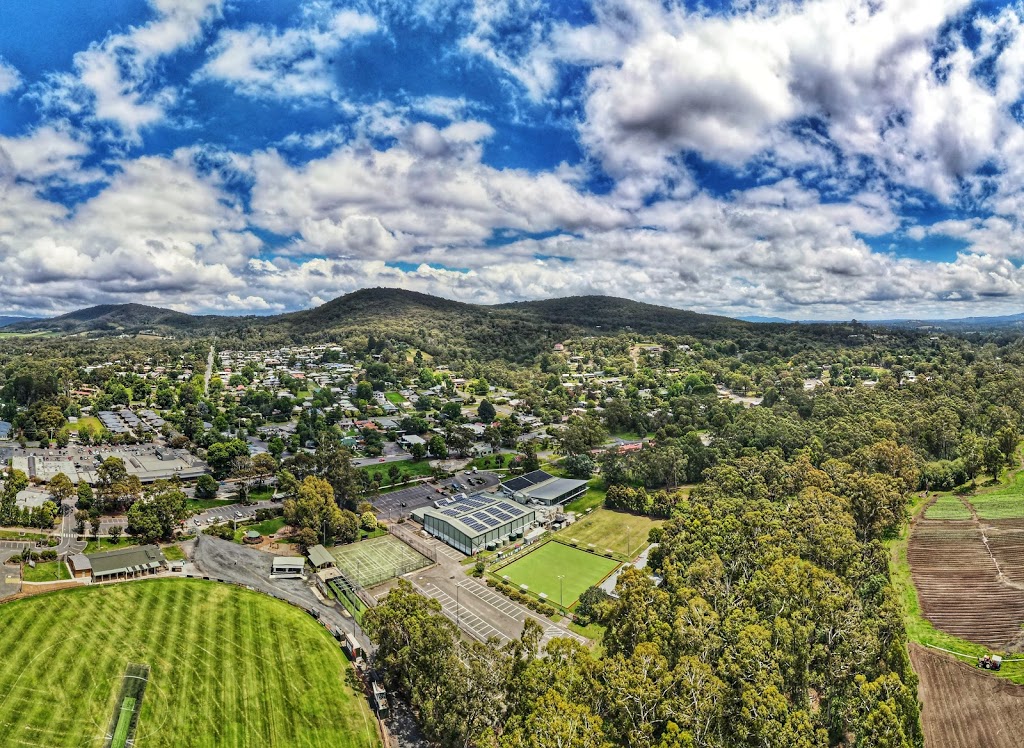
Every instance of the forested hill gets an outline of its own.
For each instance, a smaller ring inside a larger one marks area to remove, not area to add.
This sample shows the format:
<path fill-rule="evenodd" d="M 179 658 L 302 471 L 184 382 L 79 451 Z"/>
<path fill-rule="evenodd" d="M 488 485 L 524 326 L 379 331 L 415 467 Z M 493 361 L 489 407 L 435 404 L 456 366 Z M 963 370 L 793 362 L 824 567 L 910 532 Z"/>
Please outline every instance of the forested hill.
<path fill-rule="evenodd" d="M 328 333 L 342 334 L 354 331 L 385 334 L 394 337 L 430 337 L 432 333 L 453 333 L 473 346 L 509 336 L 519 338 L 541 336 L 545 342 L 585 331 L 596 333 L 631 330 L 642 333 L 666 333 L 678 335 L 717 336 L 746 332 L 751 324 L 735 320 L 611 297 L 588 296 L 491 306 L 469 304 L 405 290 L 380 288 L 358 290 L 310 310 L 272 316 L 254 317 L 198 316 L 137 304 L 95 306 L 50 319 L 23 321 L 10 326 L 7 331 L 47 331 L 69 334 L 88 333 L 135 333 L 145 330 L 181 335 L 239 334 L 254 333 L 262 335 L 319 336 Z"/>
<path fill-rule="evenodd" d="M 54 318 L 25 320 L 6 326 L 5 331 L 11 332 L 46 331 L 72 334 L 86 332 L 138 332 L 147 328 L 164 332 L 197 330 L 203 328 L 205 320 L 220 318 L 198 317 L 167 309 L 132 303 L 117 305 L 99 305 L 79 310 Z"/>
<path fill-rule="evenodd" d="M 866 327 L 853 323 L 822 325 L 787 324 L 765 325 L 605 296 L 585 296 L 489 306 L 464 303 L 404 290 L 380 288 L 356 291 L 309 310 L 270 316 L 198 316 L 137 304 L 95 306 L 51 319 L 24 321 L 4 328 L 4 332 L 48 332 L 67 335 L 113 335 L 149 332 L 184 337 L 216 336 L 227 346 L 337 342 L 347 345 L 365 345 L 368 339 L 401 341 L 432 355 L 444 355 L 451 359 L 503 360 L 527 363 L 562 340 L 589 335 L 611 335 L 622 332 L 645 336 L 668 335 L 715 341 L 724 346 L 733 340 L 742 350 L 761 350 L 787 356 L 793 348 L 825 342 L 853 345 L 868 337 Z M 915 334 L 909 331 L 897 334 L 910 337 Z"/>
<path fill-rule="evenodd" d="M 676 335 L 711 336 L 733 335 L 750 327 L 749 323 L 734 319 L 638 302 L 622 298 L 603 296 L 577 296 L 527 302 L 519 302 L 497 306 L 496 310 L 522 315 L 552 323 L 563 323 L 593 330 L 617 331 L 627 329 L 649 334 L 660 333 Z"/>

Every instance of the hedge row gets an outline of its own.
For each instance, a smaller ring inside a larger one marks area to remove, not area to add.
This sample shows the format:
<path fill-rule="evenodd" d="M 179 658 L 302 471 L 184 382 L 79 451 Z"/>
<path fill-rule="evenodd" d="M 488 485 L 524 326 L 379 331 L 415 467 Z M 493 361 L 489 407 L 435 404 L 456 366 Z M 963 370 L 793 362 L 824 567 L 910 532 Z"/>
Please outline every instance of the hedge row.
<path fill-rule="evenodd" d="M 494 588 L 514 601 L 519 603 L 525 605 L 539 614 L 545 616 L 551 616 L 558 612 L 554 606 L 540 601 L 533 597 L 517 589 L 509 584 L 489 578 L 485 581 L 487 585 Z"/>

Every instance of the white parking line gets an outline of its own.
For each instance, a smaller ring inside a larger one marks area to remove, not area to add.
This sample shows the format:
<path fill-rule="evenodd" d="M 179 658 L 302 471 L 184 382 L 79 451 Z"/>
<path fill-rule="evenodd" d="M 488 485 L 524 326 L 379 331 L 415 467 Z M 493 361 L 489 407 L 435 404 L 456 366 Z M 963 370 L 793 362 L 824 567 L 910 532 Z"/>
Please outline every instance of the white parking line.
<path fill-rule="evenodd" d="M 520 622 L 524 619 L 526 614 L 519 608 L 506 598 L 476 583 L 467 580 L 458 585 L 463 589 L 469 592 L 489 605 L 509 617 Z"/>
<path fill-rule="evenodd" d="M 541 625 L 545 632 L 541 643 L 545 643 L 552 638 L 565 637 L 574 639 L 580 643 L 587 644 L 587 639 L 569 630 L 553 624 L 549 621 L 529 615 L 522 607 L 517 605 L 500 594 L 480 584 L 466 579 L 458 586 L 480 599 L 491 607 L 517 621 L 522 621 L 527 617 L 531 617 Z"/>
<path fill-rule="evenodd" d="M 481 641 L 485 641 L 491 637 L 496 637 L 504 643 L 512 639 L 463 606 L 457 604 L 455 599 L 431 583 L 426 583 L 422 588 L 426 594 L 438 600 L 441 604 L 443 613 Z"/>

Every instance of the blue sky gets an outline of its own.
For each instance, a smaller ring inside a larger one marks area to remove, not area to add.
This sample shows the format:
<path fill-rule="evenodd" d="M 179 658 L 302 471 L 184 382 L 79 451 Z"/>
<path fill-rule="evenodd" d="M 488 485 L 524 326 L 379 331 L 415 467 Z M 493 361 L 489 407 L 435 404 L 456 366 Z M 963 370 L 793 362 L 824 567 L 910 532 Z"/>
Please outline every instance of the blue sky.
<path fill-rule="evenodd" d="M 714 2 L 481 0 L 343 2 L 271 0 L 0 1 L 0 274 L 4 312 L 48 315 L 91 304 L 134 301 L 196 312 L 267 313 L 308 307 L 361 287 L 398 286 L 480 303 L 599 293 L 723 314 L 824 318 L 948 317 L 1019 312 L 1024 294 L 1024 191 L 1024 12 L 1018 5 L 960 0 L 838 0 Z"/>

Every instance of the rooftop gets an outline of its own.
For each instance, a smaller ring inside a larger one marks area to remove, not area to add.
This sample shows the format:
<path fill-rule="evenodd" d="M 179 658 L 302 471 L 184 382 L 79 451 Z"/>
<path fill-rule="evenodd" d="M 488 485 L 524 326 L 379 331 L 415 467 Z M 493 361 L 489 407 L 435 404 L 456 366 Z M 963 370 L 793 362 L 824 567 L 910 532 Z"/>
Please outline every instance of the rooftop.
<path fill-rule="evenodd" d="M 327 565 L 333 565 L 335 561 L 334 557 L 329 553 L 323 545 L 316 545 L 309 548 L 307 552 L 310 561 L 314 567 L 319 567 Z"/>
<path fill-rule="evenodd" d="M 153 545 L 142 546 L 115 550 L 102 553 L 92 554 L 87 556 L 95 575 L 100 575 L 147 570 L 166 565 L 166 559 L 158 546 Z"/>
<path fill-rule="evenodd" d="M 533 510 L 525 508 L 517 503 L 497 498 L 487 494 L 477 494 L 472 496 L 458 498 L 454 501 L 439 508 L 426 508 L 422 510 L 423 517 L 431 516 L 445 521 L 470 537 L 474 537 L 524 517 L 527 522 L 532 521 L 534 514 Z"/>

